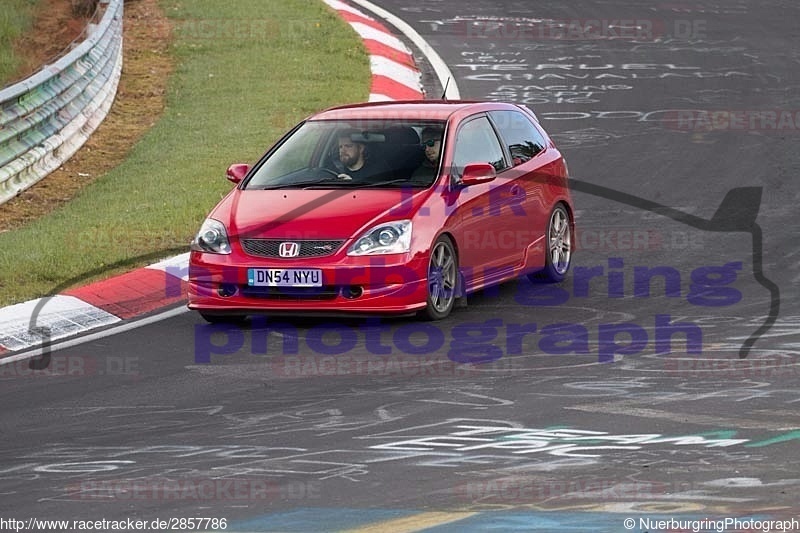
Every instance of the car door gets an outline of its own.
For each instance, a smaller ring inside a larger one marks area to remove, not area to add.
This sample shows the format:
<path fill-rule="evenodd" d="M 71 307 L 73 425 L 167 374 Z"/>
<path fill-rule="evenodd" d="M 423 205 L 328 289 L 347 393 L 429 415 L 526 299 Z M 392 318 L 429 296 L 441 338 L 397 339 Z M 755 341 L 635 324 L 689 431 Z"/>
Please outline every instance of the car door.
<path fill-rule="evenodd" d="M 521 255 L 517 252 L 513 225 L 509 225 L 507 213 L 514 200 L 503 172 L 510 166 L 493 126 L 486 115 L 482 113 L 462 122 L 456 134 L 451 176 L 457 196 L 457 216 L 459 227 L 457 238 L 460 264 L 465 276 L 468 288 L 472 289 L 508 276 Z M 493 181 L 465 187 L 459 186 L 459 178 L 465 166 L 471 163 L 491 163 L 498 173 L 498 178 Z"/>
<path fill-rule="evenodd" d="M 550 185 L 551 159 L 544 154 L 548 142 L 529 117 L 520 111 L 510 110 L 498 110 L 487 113 L 499 134 L 502 142 L 511 162 L 511 168 L 506 171 L 518 189 L 518 193 L 521 197 L 518 211 L 521 215 L 509 222 L 516 227 L 520 251 L 523 255 L 527 247 L 539 240 L 543 246 L 550 208 L 546 200 L 550 195 L 546 189 Z M 519 260 L 524 260 L 524 254 Z"/>

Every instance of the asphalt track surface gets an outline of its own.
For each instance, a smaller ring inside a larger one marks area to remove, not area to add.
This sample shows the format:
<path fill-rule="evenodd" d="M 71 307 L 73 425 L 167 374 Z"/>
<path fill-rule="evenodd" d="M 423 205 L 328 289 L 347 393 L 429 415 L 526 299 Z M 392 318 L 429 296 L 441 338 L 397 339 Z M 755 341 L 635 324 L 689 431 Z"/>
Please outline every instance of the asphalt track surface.
<path fill-rule="evenodd" d="M 49 375 L 32 375 L 24 364 L 1 367 L 0 506 L 2 517 L 80 520 L 225 516 L 229 530 L 329 531 L 379 525 L 384 530 L 646 531 L 643 519 L 797 519 L 800 480 L 798 358 L 797 172 L 800 167 L 800 57 L 796 29 L 800 6 L 791 0 L 664 3 L 628 0 L 545 2 L 383 0 L 380 5 L 405 20 L 433 45 L 454 73 L 463 98 L 528 100 L 569 160 L 580 234 L 571 279 L 545 294 L 524 279 L 469 298 L 469 305 L 435 326 L 408 319 L 381 321 L 310 319 L 252 323 L 242 329 L 217 330 L 191 312 L 53 353 Z M 659 268 L 673 276 L 644 295 L 634 287 L 636 267 Z M 610 21 L 604 29 L 566 34 L 588 20 Z M 574 283 L 578 268 L 599 274 L 584 285 Z M 611 335 L 621 323 L 634 335 Z M 635 40 L 628 34 L 631 19 L 639 29 Z M 762 117 L 777 112 L 775 125 Z"/>

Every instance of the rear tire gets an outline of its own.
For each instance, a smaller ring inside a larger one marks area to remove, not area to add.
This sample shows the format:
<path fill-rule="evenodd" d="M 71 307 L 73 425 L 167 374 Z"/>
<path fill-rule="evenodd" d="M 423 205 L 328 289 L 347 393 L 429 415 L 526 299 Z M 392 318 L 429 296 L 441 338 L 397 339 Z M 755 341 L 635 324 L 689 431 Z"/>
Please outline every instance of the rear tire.
<path fill-rule="evenodd" d="M 534 282 L 557 283 L 565 279 L 571 264 L 572 234 L 572 220 L 568 210 L 564 204 L 558 203 L 550 214 L 547 231 L 547 249 L 544 269 L 528 275 L 529 279 Z"/>
<path fill-rule="evenodd" d="M 446 318 L 454 307 L 458 285 L 458 259 L 451 239 L 444 235 L 439 237 L 431 248 L 428 270 L 427 291 L 427 308 L 421 312 L 422 317 L 427 320 L 434 321 Z"/>

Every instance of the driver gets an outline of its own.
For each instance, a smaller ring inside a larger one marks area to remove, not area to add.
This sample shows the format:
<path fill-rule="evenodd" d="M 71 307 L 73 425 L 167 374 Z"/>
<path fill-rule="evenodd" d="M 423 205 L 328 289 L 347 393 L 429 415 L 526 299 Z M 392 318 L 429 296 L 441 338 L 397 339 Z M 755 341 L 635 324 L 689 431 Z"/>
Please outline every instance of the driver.
<path fill-rule="evenodd" d="M 346 130 L 341 132 L 337 135 L 338 145 L 339 159 L 343 166 L 342 172 L 337 176 L 341 179 L 348 180 L 364 181 L 386 171 L 386 166 L 378 161 L 371 159 L 366 143 L 359 140 L 359 133 L 355 130 Z"/>

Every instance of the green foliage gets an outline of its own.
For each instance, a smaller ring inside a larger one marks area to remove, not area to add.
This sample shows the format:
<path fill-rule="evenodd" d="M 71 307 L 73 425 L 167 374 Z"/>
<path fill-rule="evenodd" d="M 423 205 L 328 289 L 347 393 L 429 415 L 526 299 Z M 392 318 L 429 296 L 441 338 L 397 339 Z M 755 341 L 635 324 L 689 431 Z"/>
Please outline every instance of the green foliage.
<path fill-rule="evenodd" d="M 12 81 L 20 66 L 20 60 L 14 53 L 11 43 L 30 28 L 33 22 L 34 9 L 40 0 L 3 0 L 3 5 L 0 9 L 0 88 Z"/>

